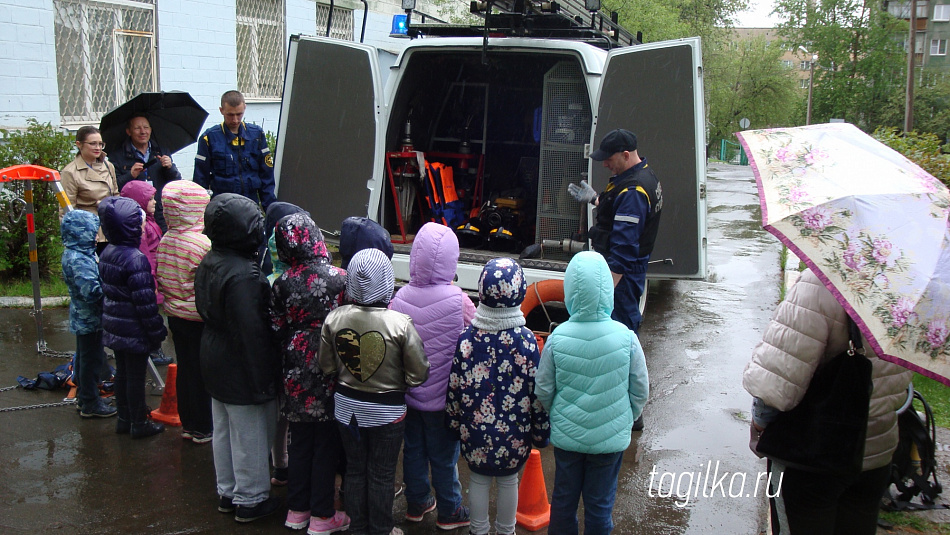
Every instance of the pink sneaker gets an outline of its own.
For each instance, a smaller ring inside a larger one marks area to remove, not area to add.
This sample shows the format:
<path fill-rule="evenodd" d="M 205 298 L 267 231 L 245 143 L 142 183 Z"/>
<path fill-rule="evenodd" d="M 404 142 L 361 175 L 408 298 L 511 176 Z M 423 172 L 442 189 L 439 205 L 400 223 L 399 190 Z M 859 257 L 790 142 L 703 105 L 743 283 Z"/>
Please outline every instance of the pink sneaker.
<path fill-rule="evenodd" d="M 285 526 L 292 529 L 301 529 L 307 526 L 311 521 L 311 515 L 309 511 L 302 512 L 298 511 L 288 510 L 287 517 L 286 516 Z"/>
<path fill-rule="evenodd" d="M 345 512 L 337 511 L 333 517 L 325 518 L 315 517 L 311 517 L 308 531 L 308 535 L 329 535 L 335 532 L 347 530 L 350 524 L 350 519 Z"/>

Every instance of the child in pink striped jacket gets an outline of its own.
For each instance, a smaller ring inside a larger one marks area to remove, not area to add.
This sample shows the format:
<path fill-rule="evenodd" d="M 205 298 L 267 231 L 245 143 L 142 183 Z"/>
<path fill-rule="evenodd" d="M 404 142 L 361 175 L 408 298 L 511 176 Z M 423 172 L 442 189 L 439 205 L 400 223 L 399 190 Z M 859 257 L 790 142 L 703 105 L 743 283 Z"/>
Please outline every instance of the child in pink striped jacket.
<path fill-rule="evenodd" d="M 173 336 L 178 366 L 177 387 L 179 416 L 182 424 L 182 438 L 200 444 L 210 442 L 212 438 L 211 398 L 204 385 L 199 364 L 199 351 L 204 324 L 196 309 L 194 283 L 196 268 L 211 246 L 209 238 L 202 233 L 204 226 L 204 212 L 210 198 L 206 190 L 191 181 L 177 180 L 168 183 L 163 190 L 162 199 L 168 231 L 162 238 L 157 251 L 157 279 L 159 288 L 165 297 L 164 307 Z"/>

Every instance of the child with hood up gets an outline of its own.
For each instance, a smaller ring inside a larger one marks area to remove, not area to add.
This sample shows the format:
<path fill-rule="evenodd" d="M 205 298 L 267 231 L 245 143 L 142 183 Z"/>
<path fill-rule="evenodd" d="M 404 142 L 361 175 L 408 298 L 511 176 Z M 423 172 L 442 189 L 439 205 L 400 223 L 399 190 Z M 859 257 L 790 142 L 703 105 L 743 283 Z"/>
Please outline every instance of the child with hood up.
<path fill-rule="evenodd" d="M 387 308 L 394 288 L 393 265 L 383 252 L 373 248 L 360 251 L 352 257 L 347 271 L 346 294 L 351 303 L 333 310 L 327 317 L 321 332 L 320 367 L 326 375 L 338 377 L 334 398 L 334 411 L 347 459 L 345 494 L 346 511 L 352 519 L 351 532 L 401 535 L 402 531 L 394 526 L 392 510 L 396 464 L 404 433 L 406 409 L 405 393 L 408 388 L 418 386 L 426 380 L 429 366 L 423 345 L 410 317 Z"/>
<path fill-rule="evenodd" d="M 564 286 L 565 303 L 571 319 L 556 328 L 545 343 L 536 381 L 537 397 L 550 414 L 552 444 L 555 448 L 555 481 L 551 506 L 550 535 L 576 534 L 578 530 L 577 506 L 583 495 L 585 533 L 609 533 L 613 526 L 612 514 L 623 453 L 630 444 L 633 425 L 641 413 L 649 395 L 649 383 L 644 354 L 637 335 L 623 324 L 611 319 L 614 299 L 614 282 L 606 260 L 598 252 L 580 252 L 571 260 L 565 273 Z"/>
<path fill-rule="evenodd" d="M 240 194 L 222 193 L 211 199 L 205 211 L 205 232 L 211 242 L 211 248 L 197 268 L 195 278 L 196 309 L 205 323 L 202 335 L 200 362 L 203 380 L 211 396 L 214 432 L 213 449 L 220 513 L 234 513 L 236 522 L 251 522 L 276 512 L 280 506 L 279 499 L 271 493 L 270 473 L 268 458 L 276 427 L 277 413 L 277 389 L 280 373 L 280 354 L 269 326 L 270 287 L 260 270 L 259 251 L 264 239 L 263 219 L 257 204 Z"/>
<path fill-rule="evenodd" d="M 532 447 L 546 447 L 550 432 L 548 415 L 535 395 L 535 377 L 540 356 L 535 336 L 525 325 L 525 319 L 520 309 L 527 287 L 523 271 L 518 263 L 508 257 L 490 260 L 483 269 L 478 284 L 480 302 L 471 325 L 459 337 L 449 379 L 445 410 L 448 426 L 461 440 L 461 449 L 471 471 L 469 493 L 471 508 L 471 534 L 482 535 L 489 533 L 489 493 L 493 478 L 498 486 L 496 526 L 497 534 L 514 534 L 518 499 L 518 472 L 528 458 Z"/>
<path fill-rule="evenodd" d="M 341 257 L 341 268 L 346 269 L 352 257 L 358 252 L 365 249 L 372 248 L 380 250 L 391 260 L 394 254 L 394 250 L 390 234 L 380 225 L 369 218 L 352 216 L 344 219 L 341 226 L 339 250 Z"/>
<path fill-rule="evenodd" d="M 135 180 L 127 183 L 121 190 L 121 196 L 132 199 L 138 204 L 145 214 L 145 223 L 139 248 L 147 257 L 151 267 L 153 278 L 156 274 L 157 262 L 157 250 L 163 234 L 160 227 L 155 219 L 155 212 L 156 202 L 154 196 L 156 189 L 145 181 Z M 161 293 L 157 293 L 157 303 L 162 306 L 164 298 Z"/>
<path fill-rule="evenodd" d="M 116 433 L 130 433 L 133 438 L 143 438 L 162 432 L 165 426 L 149 421 L 145 400 L 145 377 L 148 355 L 159 347 L 167 334 L 158 306 L 155 294 L 155 284 L 148 259 L 139 249 L 143 228 L 142 210 L 134 200 L 120 197 L 107 197 L 99 203 L 98 210 L 102 229 L 109 244 L 103 251 L 99 267 L 104 296 L 103 313 L 103 344 L 114 351 L 116 364 L 115 394 L 118 417 Z"/>
<path fill-rule="evenodd" d="M 161 228 L 155 218 L 156 203 L 155 196 L 156 189 L 147 182 L 139 180 L 133 180 L 125 184 L 121 191 L 121 196 L 132 199 L 138 204 L 145 214 L 145 221 L 141 241 L 139 248 L 146 256 L 150 264 L 153 279 L 157 281 L 157 250 L 163 234 Z M 166 356 L 160 346 L 151 357 L 154 365 L 165 365 L 171 362 L 171 358 Z M 156 299 L 160 309 L 165 298 L 156 286 Z"/>
<path fill-rule="evenodd" d="M 178 367 L 177 385 L 178 411 L 182 425 L 182 438 L 198 444 L 211 442 L 213 429 L 210 396 L 205 387 L 201 374 L 199 355 L 204 324 L 196 309 L 194 283 L 197 267 L 212 245 L 204 232 L 204 211 L 210 200 L 207 190 L 190 181 L 176 180 L 168 183 L 163 190 L 164 215 L 168 230 L 159 243 L 157 254 L 157 282 L 164 296 L 164 307 L 172 333 Z"/>
<path fill-rule="evenodd" d="M 463 505 L 457 468 L 459 445 L 458 436 L 444 426 L 444 413 L 447 387 L 458 337 L 475 315 L 475 307 L 469 297 L 458 287 L 452 284 L 456 273 L 459 255 L 459 242 L 453 231 L 445 226 L 430 222 L 422 226 L 413 242 L 410 257 L 410 282 L 398 291 L 390 304 L 390 309 L 410 315 L 423 342 L 430 365 L 428 378 L 422 385 L 409 389 L 406 396 L 407 411 L 403 459 L 403 478 L 408 505 L 406 521 L 421 522 L 425 514 L 438 507 L 437 526 L 442 529 L 454 529 L 469 525 L 469 509 Z M 430 493 L 430 470 L 436 497 Z"/>
<path fill-rule="evenodd" d="M 70 320 L 70 330 L 76 334 L 76 351 L 74 373 L 78 387 L 77 402 L 82 418 L 116 416 L 116 409 L 105 403 L 99 396 L 97 373 L 105 364 L 106 359 L 102 341 L 102 309 L 103 293 L 99 278 L 98 259 L 96 252 L 96 239 L 99 227 L 99 219 L 97 215 L 81 210 L 73 210 L 66 213 L 61 223 L 61 232 L 64 248 L 62 256 L 62 271 L 70 296 L 69 316 Z"/>
<path fill-rule="evenodd" d="M 261 269 L 271 286 L 286 269 L 287 265 L 280 260 L 275 241 L 275 231 L 277 224 L 283 217 L 300 212 L 307 213 L 305 210 L 291 203 L 276 201 L 267 206 L 264 225 L 265 233 L 265 241 L 261 250 Z M 272 485 L 279 486 L 286 486 L 288 481 L 288 443 L 289 423 L 285 415 L 281 412 L 278 417 L 276 433 L 271 450 L 271 454 L 274 470 L 271 480 Z"/>
<path fill-rule="evenodd" d="M 323 323 L 329 313 L 343 303 L 346 272 L 332 265 L 330 256 L 319 227 L 306 213 L 294 213 L 279 220 L 274 234 L 276 246 L 281 261 L 288 266 L 272 285 L 270 316 L 271 326 L 283 355 L 282 394 L 279 398 L 281 415 L 289 421 L 290 436 L 287 492 L 288 510 L 285 526 L 294 529 L 308 528 L 309 533 L 329 533 L 345 530 L 351 522 L 346 513 L 334 510 L 335 476 L 339 457 L 343 454 L 338 430 L 333 417 L 333 393 L 336 382 L 320 370 L 319 363 L 320 336 Z"/>

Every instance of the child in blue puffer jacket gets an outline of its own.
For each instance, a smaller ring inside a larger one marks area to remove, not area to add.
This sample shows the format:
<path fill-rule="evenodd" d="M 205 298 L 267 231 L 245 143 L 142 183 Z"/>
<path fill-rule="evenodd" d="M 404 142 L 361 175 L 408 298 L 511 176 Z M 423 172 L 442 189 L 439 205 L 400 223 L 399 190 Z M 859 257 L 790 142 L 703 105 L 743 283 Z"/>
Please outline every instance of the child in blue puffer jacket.
<path fill-rule="evenodd" d="M 483 535 L 489 532 L 489 493 L 493 478 L 498 484 L 496 527 L 497 534 L 514 534 L 518 499 L 518 472 L 529 456 L 532 445 L 539 448 L 547 446 L 550 432 L 548 415 L 535 395 L 535 377 L 540 356 L 534 334 L 525 325 L 525 319 L 520 309 L 527 287 L 523 271 L 518 263 L 508 257 L 490 260 L 483 269 L 478 284 L 480 302 L 471 325 L 462 332 L 457 343 L 447 394 L 446 420 L 450 428 L 461 440 L 461 450 L 470 468 L 470 534 Z"/>
<path fill-rule="evenodd" d="M 614 503 L 623 453 L 630 444 L 632 428 L 648 397 L 649 385 L 644 355 L 637 335 L 623 324 L 611 319 L 614 301 L 614 282 L 606 260 L 599 253 L 587 251 L 576 254 L 565 271 L 564 288 L 565 304 L 571 318 L 556 328 L 545 343 L 536 383 L 537 397 L 550 413 L 552 444 L 555 448 L 555 481 L 552 499 L 549 535 L 578 534 L 577 506 L 583 494 L 585 533 L 609 533 L 613 526 L 611 515 Z"/>
<path fill-rule="evenodd" d="M 94 214 L 81 210 L 72 210 L 64 215 L 61 225 L 61 232 L 64 248 L 62 256 L 62 273 L 70 294 L 70 330 L 76 334 L 76 352 L 74 370 L 74 377 L 78 387 L 77 397 L 81 416 L 85 418 L 115 416 L 116 409 L 103 402 L 99 396 L 97 372 L 105 365 L 105 354 L 103 350 L 101 321 L 103 293 L 99 278 L 98 261 L 96 254 L 96 238 L 99 226 L 99 218 Z"/>
<path fill-rule="evenodd" d="M 163 320 L 159 313 L 151 265 L 147 257 L 139 249 L 146 214 L 134 200 L 121 197 L 108 197 L 100 202 L 98 210 L 102 228 L 109 243 L 100 258 L 100 275 L 104 293 L 103 320 L 103 344 L 114 351 L 116 360 L 115 395 L 118 414 L 116 433 L 131 433 L 132 438 L 148 437 L 164 431 L 164 426 L 150 421 L 145 401 L 145 376 L 149 354 L 159 348 L 167 333 Z"/>

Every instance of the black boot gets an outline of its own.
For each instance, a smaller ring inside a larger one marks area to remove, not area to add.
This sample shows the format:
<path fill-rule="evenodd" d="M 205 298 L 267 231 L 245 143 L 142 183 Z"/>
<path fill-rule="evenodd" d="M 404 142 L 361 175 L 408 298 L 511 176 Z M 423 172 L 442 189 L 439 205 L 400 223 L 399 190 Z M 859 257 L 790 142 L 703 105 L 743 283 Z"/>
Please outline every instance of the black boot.
<path fill-rule="evenodd" d="M 131 424 L 131 435 L 133 439 L 149 437 L 157 434 L 163 432 L 165 428 L 163 424 L 153 422 L 147 419 L 142 422 Z"/>
<path fill-rule="evenodd" d="M 129 434 L 131 430 L 131 421 L 129 409 L 127 401 L 125 400 L 123 396 L 116 395 L 115 397 L 118 419 L 117 417 L 116 432 L 118 434 Z"/>
<path fill-rule="evenodd" d="M 116 434 L 129 434 L 131 431 L 131 422 L 127 419 L 125 419 L 120 416 L 117 420 L 116 429 Z"/>

